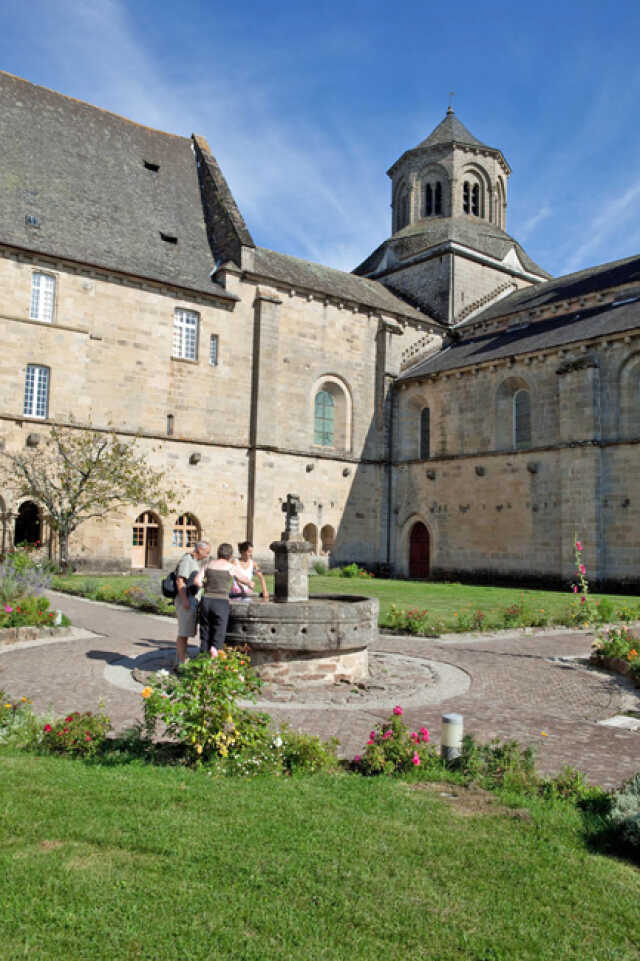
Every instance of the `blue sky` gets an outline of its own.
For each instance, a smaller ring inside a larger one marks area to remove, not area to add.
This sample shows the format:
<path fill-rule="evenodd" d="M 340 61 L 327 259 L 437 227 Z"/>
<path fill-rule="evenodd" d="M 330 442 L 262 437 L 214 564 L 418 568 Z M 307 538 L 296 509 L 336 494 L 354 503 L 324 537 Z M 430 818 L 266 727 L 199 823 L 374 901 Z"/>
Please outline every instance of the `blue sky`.
<path fill-rule="evenodd" d="M 430 2 L 337 0 L 227 3 L 216 0 L 98 0 L 94 3 L 77 0 L 5 0 L 0 8 L 0 68 L 157 128 L 188 136 L 194 131 L 208 138 L 257 244 L 349 270 L 390 234 L 390 184 L 385 172 L 400 154 L 423 139 L 443 119 L 452 89 L 456 114 L 475 136 L 504 153 L 511 166 L 507 228 L 541 266 L 556 275 L 640 252 L 640 61 L 638 55 L 640 4 L 622 0 L 609 6 L 592 0 L 494 5 L 486 9 L 466 0 L 438 9 Z"/>

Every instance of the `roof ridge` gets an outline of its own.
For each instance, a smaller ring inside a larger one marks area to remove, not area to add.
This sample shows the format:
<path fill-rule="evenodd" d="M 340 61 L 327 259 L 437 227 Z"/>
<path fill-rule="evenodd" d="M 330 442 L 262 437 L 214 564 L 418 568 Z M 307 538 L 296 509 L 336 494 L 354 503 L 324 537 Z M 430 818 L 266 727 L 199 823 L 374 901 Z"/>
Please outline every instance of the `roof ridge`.
<path fill-rule="evenodd" d="M 28 85 L 33 88 L 40 89 L 69 101 L 91 108 L 91 109 L 111 116 L 144 130 L 148 130 L 154 133 L 158 133 L 168 137 L 189 142 L 191 138 L 172 133 L 144 124 L 142 124 L 114 111 L 96 105 L 89 102 L 58 91 L 42 84 L 38 84 L 5 70 L 0 70 L 0 74 Z"/>

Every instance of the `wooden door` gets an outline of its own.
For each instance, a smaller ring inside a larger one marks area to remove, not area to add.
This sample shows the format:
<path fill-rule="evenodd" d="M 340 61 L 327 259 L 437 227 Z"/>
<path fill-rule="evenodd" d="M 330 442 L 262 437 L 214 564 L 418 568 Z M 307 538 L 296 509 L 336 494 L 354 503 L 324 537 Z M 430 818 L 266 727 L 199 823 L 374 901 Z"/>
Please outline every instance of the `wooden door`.
<path fill-rule="evenodd" d="M 132 531 L 132 549 L 131 562 L 133 568 L 160 568 L 162 563 L 162 544 L 160 523 L 157 517 L 150 512 L 143 512 L 135 521 Z"/>
<path fill-rule="evenodd" d="M 430 550 L 429 533 L 425 525 L 421 522 L 417 522 L 413 527 L 410 534 L 409 557 L 409 577 L 423 580 L 429 576 L 430 568 Z"/>

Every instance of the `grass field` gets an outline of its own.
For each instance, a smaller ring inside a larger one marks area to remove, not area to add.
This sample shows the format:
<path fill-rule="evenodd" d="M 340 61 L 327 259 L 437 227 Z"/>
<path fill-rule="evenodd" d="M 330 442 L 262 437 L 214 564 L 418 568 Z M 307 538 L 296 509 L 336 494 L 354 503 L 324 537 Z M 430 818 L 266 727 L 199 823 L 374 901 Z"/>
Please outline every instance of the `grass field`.
<path fill-rule="evenodd" d="M 360 593 L 380 599 L 380 620 L 383 625 L 388 618 L 391 604 L 404 608 L 427 608 L 434 620 L 442 620 L 451 630 L 456 628 L 456 619 L 481 609 L 487 616 L 487 627 L 498 618 L 498 612 L 523 601 L 529 610 L 556 623 L 564 623 L 573 595 L 569 592 L 548 591 L 421 581 L 392 580 L 314 575 L 310 580 L 310 594 L 336 593 L 349 594 Z M 92 576 L 76 574 L 55 577 L 53 585 L 55 589 L 98 597 L 104 589 L 118 593 L 132 587 L 146 587 L 157 591 L 160 576 L 130 575 Z M 640 596 L 607 595 L 616 607 L 636 609 L 640 607 Z M 273 578 L 267 577 L 268 589 L 272 590 Z M 593 598 L 597 600 L 604 595 L 593 594 Z"/>
<path fill-rule="evenodd" d="M 527 817 L 517 820 L 505 813 L 462 817 L 437 795 L 401 781 L 344 775 L 299 778 L 211 779 L 203 773 L 133 764 L 111 767 L 0 752 L 0 855 L 1 877 L 0 940 L 3 958 L 36 961 L 206 961 L 381 961 L 636 961 L 640 956 L 640 872 L 633 865 L 590 852 L 584 844 L 580 814 L 566 804 L 532 801 Z"/>

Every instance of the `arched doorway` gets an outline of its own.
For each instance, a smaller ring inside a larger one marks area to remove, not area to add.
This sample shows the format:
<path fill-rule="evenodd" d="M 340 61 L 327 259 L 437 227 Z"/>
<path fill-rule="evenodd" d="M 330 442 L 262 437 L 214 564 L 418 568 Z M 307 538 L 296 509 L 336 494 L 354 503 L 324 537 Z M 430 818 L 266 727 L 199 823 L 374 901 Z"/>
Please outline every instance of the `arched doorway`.
<path fill-rule="evenodd" d="M 26 543 L 34 545 L 41 543 L 42 524 L 39 506 L 32 501 L 25 501 L 19 507 L 15 523 L 15 533 L 14 542 L 17 546 L 22 543 Z"/>
<path fill-rule="evenodd" d="M 427 527 L 421 522 L 416 522 L 411 529 L 409 544 L 409 577 L 423 580 L 429 576 L 430 568 L 430 539 Z"/>
<path fill-rule="evenodd" d="M 160 568 L 162 563 L 162 527 L 159 519 L 154 513 L 147 511 L 139 515 L 134 524 L 132 532 L 132 558 L 131 562 L 133 568 Z"/>
<path fill-rule="evenodd" d="M 330 525 L 324 525 L 321 530 L 320 534 L 321 540 L 321 549 L 323 554 L 328 554 L 333 550 L 336 534 L 335 529 Z"/>
<path fill-rule="evenodd" d="M 317 554 L 317 546 L 318 538 L 316 525 L 309 523 L 303 529 L 303 539 L 311 544 L 314 554 Z"/>
<path fill-rule="evenodd" d="M 190 514 L 186 513 L 178 517 L 173 529 L 172 536 L 172 546 L 183 548 L 188 550 L 193 548 L 200 539 L 201 533 L 201 528 L 197 518 Z"/>

